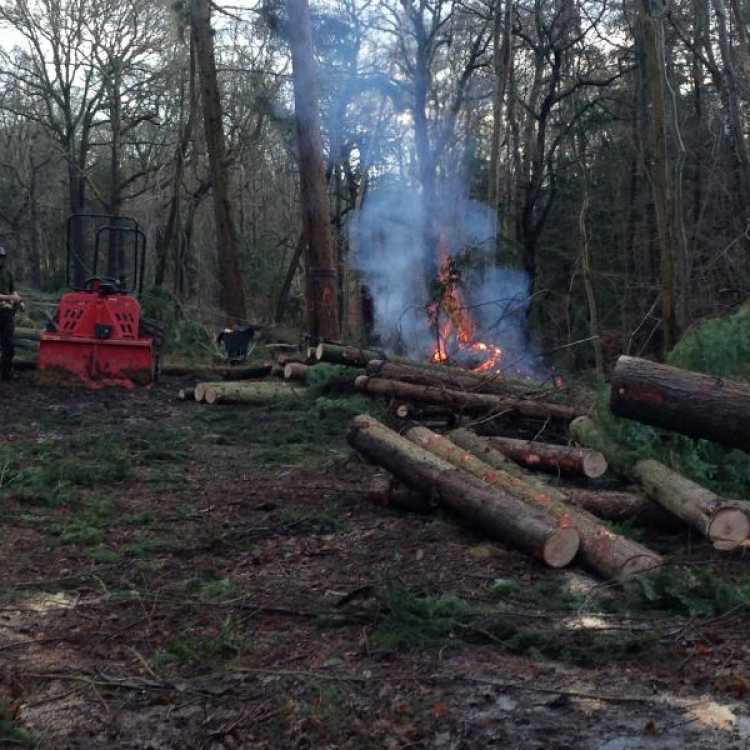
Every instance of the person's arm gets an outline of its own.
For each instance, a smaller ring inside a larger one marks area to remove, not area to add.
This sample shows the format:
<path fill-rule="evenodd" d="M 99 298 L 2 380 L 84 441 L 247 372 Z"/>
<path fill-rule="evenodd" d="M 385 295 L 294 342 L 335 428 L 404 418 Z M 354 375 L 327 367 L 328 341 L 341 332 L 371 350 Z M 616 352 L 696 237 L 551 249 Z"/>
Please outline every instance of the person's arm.
<path fill-rule="evenodd" d="M 21 296 L 16 292 L 15 287 L 13 276 L 8 273 L 9 283 L 8 285 L 10 294 L 0 294 L 0 302 L 12 302 L 16 303 L 21 301 Z"/>

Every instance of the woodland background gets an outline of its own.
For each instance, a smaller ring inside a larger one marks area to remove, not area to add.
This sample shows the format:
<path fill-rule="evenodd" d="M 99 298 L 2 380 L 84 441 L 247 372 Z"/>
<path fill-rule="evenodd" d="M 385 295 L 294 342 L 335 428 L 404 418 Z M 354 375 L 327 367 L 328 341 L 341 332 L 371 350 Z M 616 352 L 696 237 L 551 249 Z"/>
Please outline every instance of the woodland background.
<path fill-rule="evenodd" d="M 561 349 L 565 366 L 603 367 L 613 353 L 660 354 L 699 319 L 731 312 L 750 296 L 750 166 L 747 119 L 750 85 L 749 10 L 743 0 L 644 0 L 626 4 L 604 0 L 332 0 L 311 6 L 327 187 L 345 338 L 362 338 L 349 296 L 358 288 L 359 251 L 350 231 L 354 217 L 379 195 L 394 190 L 419 198 L 429 237 L 440 231 L 438 220 L 459 193 L 493 217 L 493 237 L 486 241 L 481 263 L 523 272 L 531 333 L 548 352 L 594 335 L 589 343 Z M 3 0 L 0 66 L 0 241 L 12 250 L 11 267 L 24 285 L 53 292 L 65 285 L 65 218 L 80 211 L 134 215 L 149 233 L 149 285 L 175 296 L 184 314 L 214 326 L 223 324 L 234 284 L 243 292 L 233 317 L 267 324 L 284 321 L 303 327 L 305 259 L 289 38 L 295 30 L 285 5 L 272 0 L 250 4 L 139 0 Z M 227 272 L 235 249 L 219 239 L 210 200 L 220 178 L 235 222 L 237 273 Z M 207 118 L 209 96 L 197 64 L 202 33 L 216 51 L 220 110 Z M 219 172 L 212 168 L 208 151 L 219 130 L 225 137 Z"/>

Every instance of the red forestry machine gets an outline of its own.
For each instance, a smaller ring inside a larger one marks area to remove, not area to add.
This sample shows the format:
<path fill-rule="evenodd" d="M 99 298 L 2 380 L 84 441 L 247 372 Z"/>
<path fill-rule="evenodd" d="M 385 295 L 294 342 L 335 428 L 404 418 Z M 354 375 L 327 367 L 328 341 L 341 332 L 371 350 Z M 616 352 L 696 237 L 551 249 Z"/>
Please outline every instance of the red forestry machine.
<path fill-rule="evenodd" d="M 135 295 L 142 295 L 145 267 L 146 237 L 136 221 L 128 217 L 93 214 L 76 214 L 69 217 L 67 225 L 66 283 L 71 290 L 62 297 L 55 314 L 41 337 L 37 368 L 43 382 L 72 382 L 96 389 L 107 386 L 133 387 L 151 384 L 156 378 L 158 360 L 156 345 L 159 334 L 158 325 L 142 318 L 140 305 Z"/>

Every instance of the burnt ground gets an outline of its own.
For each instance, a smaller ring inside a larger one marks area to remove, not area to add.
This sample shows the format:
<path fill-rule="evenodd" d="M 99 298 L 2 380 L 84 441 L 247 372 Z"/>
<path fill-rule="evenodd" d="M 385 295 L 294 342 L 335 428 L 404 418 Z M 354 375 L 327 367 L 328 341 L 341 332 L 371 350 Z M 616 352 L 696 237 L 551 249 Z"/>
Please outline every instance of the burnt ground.
<path fill-rule="evenodd" d="M 591 588 L 582 571 L 553 571 L 441 514 L 420 516 L 374 505 L 365 498 L 375 471 L 346 451 L 344 415 L 328 407 L 295 412 L 264 408 L 204 407 L 173 398 L 183 381 L 171 379 L 149 390 L 89 392 L 37 385 L 26 373 L 0 393 L 0 530 L 0 746 L 54 748 L 530 748 L 611 750 L 750 747 L 748 614 L 742 604 L 713 611 L 705 599 L 682 592 L 686 611 L 648 608 L 659 598 L 602 586 Z M 721 558 L 699 540 L 680 534 L 644 538 L 652 546 L 692 564 L 693 569 L 742 585 L 747 561 L 740 555 Z"/>

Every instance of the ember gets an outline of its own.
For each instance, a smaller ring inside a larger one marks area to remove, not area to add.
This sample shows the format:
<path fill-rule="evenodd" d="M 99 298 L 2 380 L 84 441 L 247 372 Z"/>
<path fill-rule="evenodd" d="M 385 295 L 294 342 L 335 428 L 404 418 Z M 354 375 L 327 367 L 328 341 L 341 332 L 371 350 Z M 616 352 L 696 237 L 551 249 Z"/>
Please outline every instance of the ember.
<path fill-rule="evenodd" d="M 440 297 L 427 306 L 427 313 L 436 338 L 436 342 L 430 361 L 441 363 L 456 360 L 471 370 L 478 372 L 487 372 L 499 369 L 504 351 L 499 347 L 476 339 L 476 326 L 470 311 L 465 303 L 461 287 L 461 276 L 454 260 L 449 253 L 443 237 L 438 241 L 438 249 L 440 264 L 438 274 L 440 289 Z"/>

